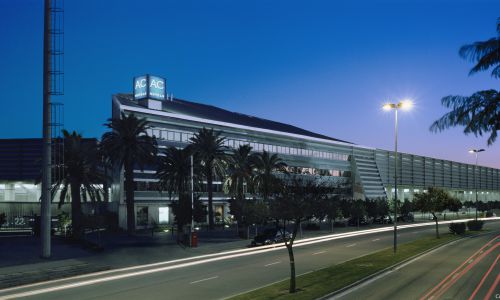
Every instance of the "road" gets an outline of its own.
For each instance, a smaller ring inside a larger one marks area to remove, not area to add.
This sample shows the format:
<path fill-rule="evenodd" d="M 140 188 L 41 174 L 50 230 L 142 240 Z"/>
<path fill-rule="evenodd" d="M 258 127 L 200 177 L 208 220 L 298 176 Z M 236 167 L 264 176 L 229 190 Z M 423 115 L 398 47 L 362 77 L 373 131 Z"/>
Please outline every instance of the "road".
<path fill-rule="evenodd" d="M 386 274 L 385 274 L 330 299 L 418 299 L 422 300 L 431 299 L 500 299 L 500 288 L 498 284 L 500 277 L 500 266 L 498 262 L 500 254 L 500 236 L 498 231 L 471 238 L 467 238 L 438 249 Z"/>
<path fill-rule="evenodd" d="M 109 271 L 27 286 L 0 290 L 0 299 L 24 298 L 29 299 L 151 299 L 221 299 L 288 278 L 289 274 L 288 254 L 283 247 L 270 246 L 253 249 L 244 249 L 160 263 Z M 376 229 L 326 237 L 300 240 L 294 248 L 296 262 L 297 274 L 302 274 L 392 246 L 393 241 L 391 228 L 385 228 L 386 232 Z M 403 243 L 435 234 L 433 226 L 407 228 L 399 230 L 399 242 Z M 491 222 L 486 225 L 491 229 L 500 230 L 500 222 Z M 447 232 L 447 224 L 441 227 L 442 232 Z"/>

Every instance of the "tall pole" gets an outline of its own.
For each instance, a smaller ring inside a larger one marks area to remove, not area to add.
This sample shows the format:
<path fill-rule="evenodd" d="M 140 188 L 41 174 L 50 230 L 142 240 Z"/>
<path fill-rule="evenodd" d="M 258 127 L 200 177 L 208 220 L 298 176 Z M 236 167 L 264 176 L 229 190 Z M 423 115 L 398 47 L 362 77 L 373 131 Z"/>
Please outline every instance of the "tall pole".
<path fill-rule="evenodd" d="M 478 160 L 478 153 L 481 152 L 486 151 L 483 149 L 472 149 L 468 151 L 470 152 L 468 153 L 474 153 L 475 155 L 475 160 L 474 175 L 474 179 L 475 197 L 475 201 L 476 207 L 475 218 L 476 222 L 478 218 L 478 189 L 477 180 Z"/>
<path fill-rule="evenodd" d="M 478 152 L 480 151 L 475 151 L 475 164 L 474 177 L 475 195 L 475 202 L 476 206 L 475 217 L 476 222 L 478 218 L 478 196 L 477 179 L 477 175 L 478 157 Z"/>
<path fill-rule="evenodd" d="M 393 110 L 395 110 L 395 166 L 394 185 L 395 189 L 394 198 L 394 241 L 393 250 L 395 254 L 397 250 L 397 211 L 398 189 L 397 183 L 398 161 L 398 109 L 397 107 Z"/>
<path fill-rule="evenodd" d="M 412 100 L 404 100 L 397 103 L 386 103 L 382 108 L 387 111 L 394 109 L 395 113 L 395 128 L 394 137 L 395 141 L 394 160 L 395 160 L 394 167 L 394 211 L 394 241 L 393 250 L 395 255 L 397 248 L 397 212 L 398 190 L 398 175 L 397 177 L 398 171 L 398 110 L 401 109 L 405 110 L 410 109 L 413 105 Z"/>
<path fill-rule="evenodd" d="M 51 115 L 50 101 L 51 83 L 50 64 L 51 66 L 51 55 L 50 51 L 51 47 L 51 0 L 45 0 L 44 7 L 44 19 L 43 62 L 43 138 L 42 161 L 42 178 L 41 217 L 40 228 L 41 240 L 41 258 L 50 258 L 51 254 L 51 173 L 51 129 L 50 125 Z"/>
<path fill-rule="evenodd" d="M 192 235 L 194 227 L 194 178 L 193 180 L 194 174 L 194 170 L 193 172 L 194 166 L 193 168 L 194 162 L 193 155 L 190 156 L 191 164 L 191 218 L 190 243 L 191 248 L 192 246 L 192 239 L 193 239 Z"/>

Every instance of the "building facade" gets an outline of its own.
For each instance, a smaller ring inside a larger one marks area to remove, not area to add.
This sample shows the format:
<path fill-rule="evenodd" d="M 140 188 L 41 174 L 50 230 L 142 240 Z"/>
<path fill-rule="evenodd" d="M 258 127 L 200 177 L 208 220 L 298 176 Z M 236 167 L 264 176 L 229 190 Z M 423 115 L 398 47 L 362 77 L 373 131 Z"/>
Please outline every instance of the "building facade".
<path fill-rule="evenodd" d="M 319 179 L 335 184 L 351 186 L 352 197 L 358 199 L 372 199 L 379 198 L 392 199 L 394 191 L 394 152 L 357 145 L 308 131 L 294 126 L 229 111 L 216 107 L 174 98 L 165 97 L 161 99 L 146 97 L 138 99 L 132 94 L 117 94 L 112 96 L 112 110 L 113 118 L 120 118 L 122 113 L 126 115 L 133 114 L 150 122 L 149 135 L 157 138 L 159 151 L 171 146 L 178 147 L 186 147 L 194 134 L 204 127 L 213 129 L 221 134 L 227 147 L 235 149 L 241 145 L 248 144 L 257 152 L 266 151 L 277 154 L 287 163 L 290 171 L 298 176 L 314 176 Z M 398 194 L 400 200 L 407 199 L 412 200 L 415 193 L 424 192 L 429 186 L 442 187 L 462 201 L 475 200 L 475 188 L 477 183 L 479 201 L 500 200 L 500 170 L 492 168 L 461 163 L 446 160 L 403 153 L 398 153 Z M 136 185 L 135 198 L 137 227 L 148 226 L 155 223 L 169 223 L 174 220 L 169 205 L 172 201 L 167 192 L 158 192 L 158 181 L 154 168 L 134 171 Z M 223 219 L 229 213 L 228 196 L 222 192 L 222 180 L 216 180 L 214 188 L 214 212 Z M 120 223 L 123 228 L 126 223 L 126 212 L 123 187 L 123 173 L 115 176 L 112 193 L 113 201 L 120 202 Z"/>
<path fill-rule="evenodd" d="M 134 94 L 116 94 L 112 96 L 112 118 L 121 118 L 122 114 L 132 114 L 148 120 L 151 127 L 146 134 L 157 137 L 159 152 L 171 146 L 184 147 L 190 143 L 190 139 L 202 128 L 212 128 L 225 138 L 225 146 L 234 149 L 248 143 L 255 152 L 267 151 L 279 155 L 288 166 L 288 171 L 296 176 L 302 176 L 345 187 L 351 191 L 349 197 L 356 199 L 392 199 L 394 192 L 394 152 L 359 145 L 312 132 L 290 125 L 243 114 L 228 111 L 220 108 L 165 96 L 165 82 L 162 78 L 153 76 L 142 76 L 134 79 Z M 474 201 L 477 186 L 479 200 L 484 202 L 500 200 L 500 170 L 493 168 L 398 152 L 398 198 L 412 200 L 416 193 L 423 192 L 430 186 L 443 188 L 462 201 Z M 40 175 L 42 139 L 0 139 L 0 212 L 7 213 L 9 224 L 22 223 L 25 216 L 39 214 L 40 186 L 37 182 Z M 134 169 L 136 224 L 138 228 L 150 227 L 154 224 L 173 223 L 174 219 L 170 205 L 177 198 L 159 190 L 155 166 L 150 166 L 144 170 Z M 113 176 L 110 193 L 110 202 L 105 207 L 118 213 L 120 226 L 126 228 L 126 213 L 123 171 L 116 171 Z M 229 196 L 223 192 L 223 178 L 217 178 L 214 183 L 214 210 L 216 218 L 221 221 L 229 215 Z M 58 214 L 57 204 L 53 204 L 53 216 Z M 201 200 L 206 200 L 205 193 L 201 193 Z M 69 204 L 62 209 L 69 210 Z"/>

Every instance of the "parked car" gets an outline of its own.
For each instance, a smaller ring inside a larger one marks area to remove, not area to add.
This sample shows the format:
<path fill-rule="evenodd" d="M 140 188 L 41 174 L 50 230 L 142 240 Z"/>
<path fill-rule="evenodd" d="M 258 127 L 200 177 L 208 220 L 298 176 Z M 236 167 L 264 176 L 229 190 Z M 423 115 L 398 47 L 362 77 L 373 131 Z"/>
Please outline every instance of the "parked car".
<path fill-rule="evenodd" d="M 292 235 L 292 234 L 286 231 L 282 232 L 284 231 L 281 229 L 271 228 L 269 229 L 265 229 L 262 233 L 255 236 L 251 243 L 252 246 L 263 245 L 268 245 L 276 243 L 285 242 L 283 241 L 287 240 L 291 239 Z"/>
<path fill-rule="evenodd" d="M 360 226 L 364 225 L 368 225 L 369 223 L 369 222 L 368 218 L 364 217 L 360 217 L 359 220 L 359 224 Z M 348 225 L 351 226 L 357 226 L 358 224 L 358 219 L 356 218 L 350 218 L 348 222 Z"/>
<path fill-rule="evenodd" d="M 400 222 L 414 222 L 414 216 L 411 212 L 410 214 L 398 216 L 397 221 Z"/>
<path fill-rule="evenodd" d="M 389 216 L 384 216 L 382 217 L 378 217 L 374 219 L 374 223 L 379 224 L 391 224 L 392 222 L 392 218 Z"/>

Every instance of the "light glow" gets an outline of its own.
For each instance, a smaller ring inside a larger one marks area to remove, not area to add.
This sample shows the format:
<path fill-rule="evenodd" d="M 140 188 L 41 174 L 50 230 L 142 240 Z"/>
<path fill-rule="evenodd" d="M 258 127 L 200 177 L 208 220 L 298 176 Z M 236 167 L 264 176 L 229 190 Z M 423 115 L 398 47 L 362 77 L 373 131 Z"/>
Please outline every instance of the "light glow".
<path fill-rule="evenodd" d="M 382 108 L 384 109 L 382 110 L 388 111 L 392 109 L 393 107 L 393 105 L 389 103 L 385 103 L 387 104 L 384 104 Z"/>
<path fill-rule="evenodd" d="M 406 110 L 411 110 L 413 107 L 413 101 L 406 99 L 407 100 L 400 101 L 398 105 L 401 109 Z"/>

